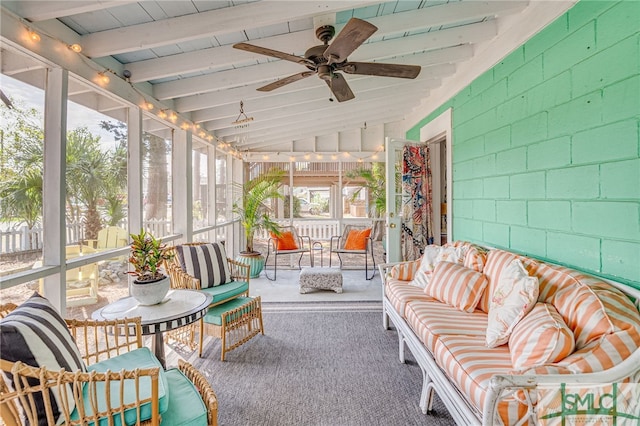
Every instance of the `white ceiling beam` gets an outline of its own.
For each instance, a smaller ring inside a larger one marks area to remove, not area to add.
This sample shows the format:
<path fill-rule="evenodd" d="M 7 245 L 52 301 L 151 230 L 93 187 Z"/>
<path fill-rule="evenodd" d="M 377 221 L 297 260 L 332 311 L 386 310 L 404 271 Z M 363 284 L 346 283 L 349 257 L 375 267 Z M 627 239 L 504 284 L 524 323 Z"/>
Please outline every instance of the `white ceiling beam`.
<path fill-rule="evenodd" d="M 328 98 L 329 93 L 327 88 L 325 95 L 318 98 L 316 97 L 302 98 L 294 102 L 289 103 L 285 102 L 277 102 L 277 107 L 263 110 L 256 113 L 251 112 L 250 116 L 254 118 L 252 123 L 265 122 L 325 109 L 335 109 L 337 105 L 343 105 L 336 102 L 330 102 Z M 361 104 L 382 97 L 394 98 L 394 92 L 401 93 L 415 93 L 424 96 L 432 89 L 439 87 L 441 81 L 434 79 L 432 80 L 426 80 L 423 85 L 417 86 L 410 84 L 404 84 L 392 85 L 382 88 L 374 88 L 367 90 L 361 90 L 355 89 L 356 99 L 344 103 L 356 108 Z M 218 135 L 222 135 L 223 130 L 233 130 L 242 133 L 247 129 L 235 129 L 231 123 L 235 120 L 235 116 L 230 118 L 225 118 L 202 123 L 202 127 L 210 131 L 214 131 Z M 371 105 L 384 105 L 384 103 Z"/>
<path fill-rule="evenodd" d="M 110 0 L 92 1 L 50 1 L 3 1 L 3 6 L 8 8 L 20 16 L 32 22 L 41 21 L 67 16 L 96 11 L 137 2 L 137 0 L 120 0 L 114 1 Z"/>
<path fill-rule="evenodd" d="M 372 18 L 367 21 L 379 27 L 376 36 L 416 30 L 478 19 L 494 14 L 502 15 L 521 11 L 527 5 L 527 1 L 493 1 L 491 2 L 466 2 L 452 3 Z M 235 49 L 231 46 L 216 47 L 130 63 L 126 66 L 132 73 L 131 81 L 135 82 L 151 80 L 229 66 L 250 58 L 257 59 L 260 55 L 252 55 Z M 320 43 L 316 37 L 314 29 L 251 40 L 250 43 L 301 56 L 309 47 Z M 337 33 L 343 26 L 336 26 Z"/>
<path fill-rule="evenodd" d="M 471 45 L 466 44 L 459 46 L 432 51 L 426 53 L 406 56 L 393 60 L 394 63 L 401 63 L 406 62 L 424 67 L 447 63 L 453 63 L 468 60 L 473 56 L 473 49 Z M 182 112 L 186 112 L 211 108 L 222 108 L 218 105 L 225 105 L 226 96 L 221 96 L 221 93 L 215 92 L 211 93 L 189 96 L 176 99 L 175 104 L 177 111 Z M 249 95 L 243 96 L 239 93 L 233 96 L 234 103 L 237 104 L 237 99 L 256 99 L 252 104 L 253 109 L 261 109 L 261 107 L 256 107 L 255 102 L 265 98 L 259 97 L 261 92 L 255 91 L 255 87 L 250 87 Z M 212 111 L 210 117 L 220 116 L 220 112 Z M 244 87 L 230 90 L 244 91 Z M 348 76 L 350 83 L 352 78 L 358 76 Z"/>
<path fill-rule="evenodd" d="M 405 55 L 469 43 L 474 43 L 492 38 L 498 33 L 495 21 L 486 22 L 438 31 L 372 43 L 368 43 L 361 46 L 351 55 L 350 60 L 355 61 L 368 61 Z M 154 96 L 159 99 L 166 99 L 210 92 L 260 81 L 269 82 L 279 77 L 284 77 L 294 73 L 306 70 L 306 68 L 293 63 L 285 63 L 294 66 L 292 72 L 277 71 L 286 64 L 280 61 L 261 64 L 189 78 L 156 84 L 154 88 Z"/>
<path fill-rule="evenodd" d="M 247 128 L 237 129 L 227 121 L 225 127 L 215 131 L 215 135 L 219 137 L 223 137 L 258 131 L 263 131 L 274 128 L 279 128 L 310 114 L 322 114 L 336 109 L 334 104 L 330 102 L 321 102 L 311 101 L 307 103 L 283 107 L 279 109 L 279 114 L 271 113 L 268 118 L 260 115 L 255 115 L 255 119 Z M 350 108 L 359 110 L 366 106 L 370 110 L 375 110 L 386 109 L 385 103 L 366 104 L 369 102 L 377 101 L 381 98 L 389 99 L 395 96 L 418 95 L 422 97 L 429 93 L 427 88 L 416 92 L 416 88 L 408 87 L 402 88 L 392 87 L 385 90 L 367 92 L 358 95 L 358 102 L 350 101 Z M 209 126 L 204 127 L 210 130 Z"/>
<path fill-rule="evenodd" d="M 322 13 L 336 12 L 375 3 L 371 1 L 348 0 L 350 1 L 326 1 L 322 2 L 298 1 L 264 1 L 247 3 L 236 6 L 219 9 L 120 28 L 89 34 L 82 37 L 82 44 L 87 55 L 93 57 L 100 57 L 146 49 L 229 33 L 244 29 L 264 27 L 290 20 L 296 20 Z"/>
<path fill-rule="evenodd" d="M 303 134 L 311 136 L 308 132 L 321 132 L 316 135 L 333 133 L 338 130 L 343 130 L 361 126 L 366 121 L 371 121 L 392 116 L 405 116 L 404 112 L 412 105 L 418 105 L 420 98 L 413 99 L 405 98 L 386 101 L 383 111 L 377 105 L 371 106 L 364 105 L 358 108 L 347 105 L 337 105 L 334 111 L 317 116 L 313 114 L 309 114 L 298 120 L 286 122 L 275 131 L 269 132 L 258 130 L 244 134 L 250 140 L 255 139 L 262 140 L 269 138 L 288 137 L 295 139 L 302 138 L 297 136 Z M 234 137 L 226 137 L 224 141 L 233 141 Z M 250 144 L 237 145 L 238 148 L 245 147 Z M 384 121 L 396 121 L 390 119 Z"/>
<path fill-rule="evenodd" d="M 295 105 L 312 101 L 325 103 L 332 95 L 325 82 L 317 81 L 312 89 L 290 93 L 286 92 L 244 102 L 246 112 L 255 115 L 265 111 L 270 111 L 279 114 L 278 110 L 285 106 Z M 432 89 L 440 85 L 440 79 L 455 72 L 455 66 L 451 64 L 438 66 L 439 70 L 433 74 L 425 73 L 424 77 L 416 80 L 412 80 L 376 77 L 370 77 L 351 80 L 347 80 L 357 99 L 365 92 L 381 90 L 390 87 L 414 87 L 418 92 L 422 89 Z M 201 123 L 210 130 L 214 130 L 223 127 L 225 122 L 233 121 L 238 115 L 238 104 L 228 104 L 222 107 L 192 112 L 193 121 Z"/>

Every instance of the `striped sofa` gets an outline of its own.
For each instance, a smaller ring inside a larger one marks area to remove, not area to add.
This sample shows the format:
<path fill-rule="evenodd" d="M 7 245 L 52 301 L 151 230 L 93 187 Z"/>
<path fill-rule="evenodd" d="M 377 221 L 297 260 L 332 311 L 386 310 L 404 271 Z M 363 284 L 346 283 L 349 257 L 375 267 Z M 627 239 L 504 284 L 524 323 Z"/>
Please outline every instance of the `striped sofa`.
<path fill-rule="evenodd" d="M 430 410 L 434 391 L 442 399 L 458 424 L 539 424 L 546 413 L 552 416 L 571 416 L 566 410 L 554 412 L 548 398 L 559 397 L 558 389 L 582 389 L 578 403 L 589 409 L 595 409 L 584 392 L 593 391 L 595 385 L 609 386 L 613 383 L 624 383 L 638 395 L 640 376 L 640 315 L 637 304 L 640 292 L 624 285 L 600 279 L 578 271 L 497 249 L 488 250 L 466 242 L 449 243 L 461 252 L 457 290 L 450 275 L 438 272 L 457 268 L 451 265 L 437 264 L 429 282 L 424 289 L 411 284 L 419 271 L 421 261 L 379 265 L 383 282 L 383 326 L 388 329 L 390 320 L 398 333 L 400 361 L 404 362 L 404 350 L 408 347 L 422 369 L 423 379 L 420 407 L 426 413 Z M 537 278 L 532 305 L 513 327 L 504 344 L 488 347 L 487 330 L 501 275 L 517 258 L 530 277 Z M 640 418 L 640 403 L 634 402 L 626 409 Z M 459 298 L 473 301 L 470 310 L 458 303 Z M 481 290 L 477 296 L 468 293 L 471 286 Z M 443 288 L 438 294 L 431 286 Z"/>

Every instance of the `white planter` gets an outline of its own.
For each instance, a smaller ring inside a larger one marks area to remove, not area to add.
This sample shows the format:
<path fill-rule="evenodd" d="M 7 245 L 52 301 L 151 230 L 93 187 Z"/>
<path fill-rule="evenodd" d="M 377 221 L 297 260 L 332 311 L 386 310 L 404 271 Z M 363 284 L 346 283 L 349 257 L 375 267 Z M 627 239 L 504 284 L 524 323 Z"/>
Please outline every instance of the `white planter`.
<path fill-rule="evenodd" d="M 154 305 L 163 301 L 170 288 L 170 280 L 168 276 L 163 279 L 158 281 L 147 283 L 139 283 L 135 280 L 132 281 L 130 287 L 130 294 L 138 301 L 140 305 Z"/>

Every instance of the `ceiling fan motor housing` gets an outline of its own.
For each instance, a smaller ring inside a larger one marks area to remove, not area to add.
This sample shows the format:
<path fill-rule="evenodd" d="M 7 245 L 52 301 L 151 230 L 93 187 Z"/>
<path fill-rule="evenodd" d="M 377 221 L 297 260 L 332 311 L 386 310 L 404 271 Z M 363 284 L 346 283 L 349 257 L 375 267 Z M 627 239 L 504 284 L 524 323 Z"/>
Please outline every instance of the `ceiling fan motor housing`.
<path fill-rule="evenodd" d="M 325 26 L 321 26 L 316 29 L 316 34 L 317 38 L 323 42 L 325 44 L 327 44 L 329 40 L 331 40 L 335 34 L 335 29 L 333 26 L 329 25 L 323 25 Z"/>

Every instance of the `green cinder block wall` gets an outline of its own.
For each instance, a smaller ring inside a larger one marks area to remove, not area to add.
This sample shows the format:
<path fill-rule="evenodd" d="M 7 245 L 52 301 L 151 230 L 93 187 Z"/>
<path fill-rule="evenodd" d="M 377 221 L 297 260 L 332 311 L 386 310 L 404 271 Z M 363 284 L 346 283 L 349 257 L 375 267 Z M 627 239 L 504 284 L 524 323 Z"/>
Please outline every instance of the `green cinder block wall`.
<path fill-rule="evenodd" d="M 452 107 L 453 133 L 453 238 L 504 248 L 563 264 L 640 287 L 640 1 L 600 1 L 582 0 L 562 16 L 522 45 L 407 132 L 407 139 L 419 140 L 420 128 L 447 109 Z"/>

